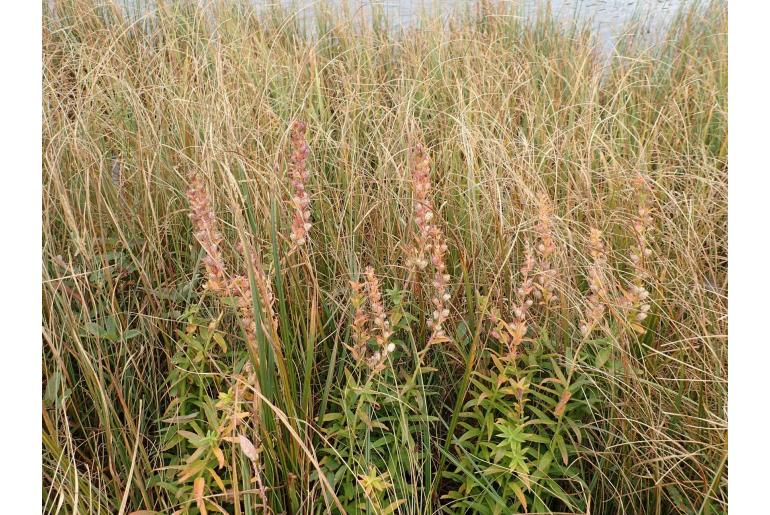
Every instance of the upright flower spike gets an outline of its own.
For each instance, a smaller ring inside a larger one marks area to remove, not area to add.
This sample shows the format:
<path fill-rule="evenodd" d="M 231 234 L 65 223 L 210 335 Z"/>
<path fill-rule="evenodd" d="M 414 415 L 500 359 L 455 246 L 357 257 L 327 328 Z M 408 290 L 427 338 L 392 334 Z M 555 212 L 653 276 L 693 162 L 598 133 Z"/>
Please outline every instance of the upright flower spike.
<path fill-rule="evenodd" d="M 535 295 L 541 305 L 547 306 L 556 300 L 556 271 L 553 265 L 553 258 L 556 252 L 556 246 L 553 235 L 553 208 L 550 200 L 546 195 L 541 193 L 538 197 L 538 221 L 536 227 L 538 239 L 536 250 L 538 257 L 537 264 L 538 270 L 536 284 Z"/>
<path fill-rule="evenodd" d="M 221 295 L 227 295 L 229 287 L 226 271 L 220 248 L 223 238 L 218 228 L 216 216 L 211 206 L 207 191 L 198 173 L 192 172 L 190 176 L 189 187 L 186 193 L 190 208 L 189 216 L 193 226 L 194 236 L 206 253 L 203 260 L 207 273 L 206 289 Z"/>
<path fill-rule="evenodd" d="M 371 332 L 375 337 L 377 349 L 367 360 L 367 364 L 375 373 L 384 369 L 387 356 L 395 350 L 395 345 L 389 342 L 392 332 L 386 311 L 383 305 L 379 286 L 379 282 L 375 275 L 373 267 L 369 266 L 365 269 L 365 273 L 367 284 L 367 292 L 371 311 L 373 316 L 372 321 L 374 327 Z"/>
<path fill-rule="evenodd" d="M 198 174 L 192 173 L 190 177 L 190 185 L 186 194 L 190 207 L 189 215 L 192 221 L 195 237 L 206 253 L 203 260 L 207 273 L 206 289 L 222 297 L 235 297 L 240 316 L 239 319 L 249 345 L 256 345 L 256 327 L 251 285 L 247 275 L 240 275 L 230 278 L 226 271 L 220 248 L 223 238 L 217 226 L 217 220 L 210 203 L 208 193 Z M 264 313 L 268 313 L 273 329 L 277 329 L 277 321 L 273 309 L 274 302 L 270 282 L 257 264 L 252 251 L 252 263 L 254 270 L 256 283 L 263 303 Z M 245 254 L 243 247 L 239 243 L 238 252 Z"/>
<path fill-rule="evenodd" d="M 448 283 L 450 277 L 446 270 L 444 259 L 445 254 L 448 248 L 443 238 L 442 232 L 438 227 L 434 226 L 432 230 L 430 247 L 431 251 L 431 263 L 434 268 L 434 277 L 432 282 L 433 290 L 433 294 L 431 301 L 433 307 L 433 311 L 426 325 L 433 330 L 428 344 L 440 343 L 447 340 L 443 324 L 450 314 L 446 304 L 450 298 Z"/>
<path fill-rule="evenodd" d="M 413 149 L 411 158 L 412 164 L 412 171 L 411 182 L 413 193 L 413 207 L 415 223 L 417 227 L 414 245 L 410 259 L 410 264 L 421 270 L 425 269 L 429 263 L 426 255 L 429 251 L 433 234 L 433 221 L 434 215 L 432 202 L 430 198 L 431 187 L 430 176 L 430 159 L 423 145 L 419 144 Z"/>
<path fill-rule="evenodd" d="M 289 173 L 293 189 L 292 205 L 293 209 L 293 220 L 290 238 L 294 246 L 298 247 L 303 245 L 307 242 L 308 232 L 312 226 L 311 222 L 310 199 L 306 189 L 309 173 L 306 166 L 306 162 L 309 151 L 309 147 L 306 141 L 306 125 L 299 121 L 294 121 L 291 127 L 291 133 L 290 137 L 292 150 L 290 157 Z"/>
<path fill-rule="evenodd" d="M 587 338 L 594 329 L 603 319 L 606 309 L 606 301 L 608 294 L 606 280 L 607 259 L 601 231 L 592 227 L 590 234 L 589 246 L 592 259 L 592 263 L 588 271 L 587 277 L 590 292 L 586 300 L 586 306 L 584 310 L 584 317 L 580 324 L 580 329 L 583 336 Z"/>
<path fill-rule="evenodd" d="M 535 259 L 528 242 L 525 246 L 525 260 L 520 270 L 521 279 L 516 292 L 516 302 L 513 308 L 513 322 L 503 321 L 498 311 L 493 310 L 490 315 L 490 320 L 494 326 L 491 335 L 506 347 L 509 359 L 515 359 L 518 355 L 518 349 L 525 339 L 528 328 L 527 322 L 529 309 L 533 303 L 532 295 L 535 290 L 535 286 L 532 276 L 535 266 Z"/>
<path fill-rule="evenodd" d="M 231 280 L 228 287 L 229 295 L 235 297 L 240 316 L 240 322 L 246 336 L 247 342 L 251 345 L 256 345 L 257 324 L 254 315 L 254 308 L 251 284 L 247 275 L 239 275 Z M 265 315 L 261 323 L 262 330 L 269 335 L 273 331 L 277 331 L 277 319 L 273 308 L 274 300 L 270 282 L 262 271 L 255 267 L 255 280 L 262 305 L 262 311 Z"/>
<path fill-rule="evenodd" d="M 392 333 L 388 317 L 382 302 L 382 298 L 379 287 L 379 282 L 375 275 L 373 267 L 367 266 L 365 270 L 367 289 L 371 310 L 374 316 L 373 321 L 374 329 L 372 332 L 375 336 L 377 343 L 379 347 L 386 347 Z"/>
<path fill-rule="evenodd" d="M 524 263 L 520 270 L 520 274 L 521 278 L 519 286 L 516 291 L 517 305 L 514 310 L 514 314 L 518 319 L 523 320 L 526 318 L 528 310 L 532 306 L 533 302 L 531 297 L 535 289 L 535 287 L 532 275 L 536 264 L 530 243 L 526 241 L 524 255 Z"/>
<path fill-rule="evenodd" d="M 257 284 L 262 301 L 264 312 L 268 314 L 273 328 L 276 333 L 278 329 L 278 319 L 275 310 L 275 298 L 273 294 L 272 286 L 269 277 L 265 275 L 261 268 L 255 266 Z"/>
<path fill-rule="evenodd" d="M 448 341 L 444 328 L 444 323 L 450 314 L 446 304 L 450 298 L 448 283 L 450 277 L 446 270 L 445 256 L 448 249 L 441 229 L 437 224 L 432 201 L 430 197 L 431 190 L 430 171 L 430 159 L 423 145 L 419 144 L 412 150 L 412 173 L 411 180 L 413 192 L 413 204 L 415 223 L 417 227 L 414 244 L 409 261 L 410 265 L 424 271 L 430 263 L 433 269 L 432 289 L 433 293 L 431 298 L 432 312 L 426 323 L 431 330 L 428 346 L 434 344 Z"/>
<path fill-rule="evenodd" d="M 367 347 L 370 336 L 368 329 L 369 323 L 369 316 L 365 309 L 366 297 L 363 293 L 363 284 L 357 281 L 350 281 L 350 286 L 352 291 L 351 302 L 354 308 L 354 313 L 351 328 L 353 343 L 353 347 L 348 347 L 356 363 L 360 363 L 365 359 L 367 351 Z"/>
<path fill-rule="evenodd" d="M 652 211 L 650 201 L 651 188 L 647 180 L 642 174 L 638 174 L 634 181 L 637 205 L 636 214 L 630 218 L 630 231 L 634 236 L 634 243 L 629 254 L 633 272 L 630 284 L 624 292 L 620 304 L 626 315 L 626 319 L 637 332 L 644 333 L 644 328 L 640 325 L 647 317 L 651 306 L 648 301 L 649 295 L 646 285 L 650 277 L 648 262 L 652 255 L 652 251 L 649 246 L 649 235 L 653 225 Z"/>
<path fill-rule="evenodd" d="M 352 292 L 351 301 L 355 310 L 351 329 L 354 345 L 348 347 L 356 363 L 364 363 L 375 373 L 384 369 L 387 357 L 395 350 L 395 346 L 390 340 L 392 333 L 389 317 L 383 304 L 379 286 L 373 267 L 369 266 L 364 271 L 365 283 L 354 281 L 350 282 Z M 377 348 L 370 353 L 369 343 L 373 338 Z M 364 309 L 368 300 L 369 310 Z"/>
<path fill-rule="evenodd" d="M 649 278 L 649 272 L 647 268 L 647 262 L 652 255 L 652 251 L 649 247 L 648 241 L 649 233 L 652 229 L 653 221 L 651 208 L 649 200 L 651 189 L 646 179 L 641 174 L 636 177 L 634 183 L 637 194 L 637 214 L 631 221 L 632 231 L 636 238 L 635 248 L 630 257 L 636 274 L 640 280 L 645 281 Z"/>
<path fill-rule="evenodd" d="M 250 283 L 248 277 L 242 276 L 237 276 L 231 280 L 229 287 L 231 294 L 235 297 L 240 316 L 239 320 L 243 329 L 250 347 L 255 348 L 257 343 L 256 336 L 257 327 L 254 317 L 252 297 Z"/>

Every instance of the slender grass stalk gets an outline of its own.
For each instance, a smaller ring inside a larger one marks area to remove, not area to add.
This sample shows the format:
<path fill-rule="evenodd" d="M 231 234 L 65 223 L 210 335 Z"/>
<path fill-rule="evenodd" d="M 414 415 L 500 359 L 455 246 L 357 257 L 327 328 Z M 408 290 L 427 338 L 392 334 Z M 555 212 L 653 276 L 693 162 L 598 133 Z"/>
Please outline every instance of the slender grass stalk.
<path fill-rule="evenodd" d="M 560 22 L 546 9 L 524 16 L 507 2 L 481 2 L 442 18 L 426 9 L 412 25 L 398 26 L 379 8 L 352 9 L 322 2 L 298 10 L 240 0 L 206 3 L 185 0 L 122 3 L 58 0 L 45 9 L 43 23 L 43 349 L 43 512 L 398 513 L 472 512 L 717 513 L 727 512 L 727 5 L 719 0 L 684 7 L 653 42 L 632 31 L 606 54 L 590 24 Z"/>

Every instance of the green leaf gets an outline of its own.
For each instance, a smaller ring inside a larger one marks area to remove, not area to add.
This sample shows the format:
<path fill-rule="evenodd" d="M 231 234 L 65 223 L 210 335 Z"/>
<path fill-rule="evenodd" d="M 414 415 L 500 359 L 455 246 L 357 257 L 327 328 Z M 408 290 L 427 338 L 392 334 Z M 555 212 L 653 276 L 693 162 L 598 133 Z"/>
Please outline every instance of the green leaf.
<path fill-rule="evenodd" d="M 124 332 L 123 335 L 124 340 L 128 340 L 133 338 L 142 334 L 140 330 L 136 329 L 131 329 L 129 330 Z"/>
<path fill-rule="evenodd" d="M 406 503 L 406 499 L 401 499 L 393 502 L 385 508 L 382 512 L 383 515 L 388 515 L 394 513 L 398 507 L 405 503 Z"/>
<path fill-rule="evenodd" d="M 221 333 L 217 332 L 216 331 L 213 335 L 213 337 L 214 341 L 219 345 L 222 350 L 222 351 L 226 353 L 228 348 L 227 344 L 224 338 Z"/>
<path fill-rule="evenodd" d="M 561 454 L 562 461 L 566 466 L 568 463 L 568 454 L 566 445 L 561 435 L 556 435 L 554 438 L 554 442 Z"/>
<path fill-rule="evenodd" d="M 93 322 L 86 322 L 84 326 L 88 334 L 101 338 L 105 338 L 107 331 L 99 325 Z"/>
<path fill-rule="evenodd" d="M 607 362 L 610 356 L 612 351 L 611 347 L 607 346 L 599 351 L 596 356 L 594 364 L 596 368 L 602 368 Z"/>
<path fill-rule="evenodd" d="M 518 483 L 514 481 L 508 483 L 510 490 L 511 488 L 526 512 L 527 506 L 527 500 L 525 495 Z"/>

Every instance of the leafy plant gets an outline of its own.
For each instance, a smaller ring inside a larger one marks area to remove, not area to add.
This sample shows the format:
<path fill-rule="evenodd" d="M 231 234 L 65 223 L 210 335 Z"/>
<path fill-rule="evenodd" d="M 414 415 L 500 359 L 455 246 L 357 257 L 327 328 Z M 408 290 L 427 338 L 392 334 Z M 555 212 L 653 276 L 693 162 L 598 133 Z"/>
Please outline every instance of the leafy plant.
<path fill-rule="evenodd" d="M 410 374 L 406 365 L 413 362 L 407 358 L 399 361 L 388 360 L 388 366 L 372 368 L 363 360 L 352 370 L 345 370 L 345 382 L 332 410 L 321 421 L 323 443 L 320 463 L 331 484 L 338 488 L 338 495 L 347 513 L 394 513 L 401 508 L 413 512 L 424 512 L 432 501 L 424 496 L 424 490 L 431 481 L 431 434 L 438 419 L 430 414 L 429 393 L 422 380 L 433 371 L 429 368 L 418 368 Z M 410 325 L 416 319 L 407 312 L 404 303 L 404 292 L 396 288 L 387 291 L 385 296 L 391 306 L 388 319 L 392 335 L 391 343 L 403 353 L 409 351 L 411 338 Z M 365 346 L 374 349 L 378 348 L 375 336 L 370 334 Z"/>
<path fill-rule="evenodd" d="M 164 413 L 161 446 L 167 464 L 150 483 L 166 491 L 188 511 L 193 504 L 200 513 L 206 513 L 208 508 L 227 514 L 226 506 L 232 505 L 231 494 L 238 489 L 239 474 L 248 480 L 253 476 L 249 471 L 249 461 L 253 462 L 255 479 L 259 477 L 257 450 L 248 435 L 252 432 L 253 413 L 250 407 L 254 397 L 242 386 L 254 383 L 253 374 L 236 374 L 231 371 L 233 364 L 227 355 L 228 347 L 224 334 L 217 328 L 221 318 L 211 321 L 198 317 L 194 311 L 186 315 L 187 328 L 178 332 L 178 349 L 171 362 L 173 367 L 168 376 L 169 395 L 171 400 Z M 250 487 L 249 481 L 241 481 L 246 488 Z M 249 371 L 249 365 L 244 365 L 244 371 Z"/>
<path fill-rule="evenodd" d="M 473 513 L 496 514 L 515 512 L 582 511 L 585 507 L 578 493 L 586 488 L 584 477 L 578 464 L 579 448 L 583 436 L 582 425 L 590 411 L 585 392 L 591 387 L 585 377 L 571 376 L 564 367 L 560 356 L 546 336 L 542 336 L 519 357 L 490 355 L 491 363 L 488 370 L 474 372 L 467 401 L 460 416 L 458 435 L 453 440 L 451 461 L 455 467 L 445 474 L 456 486 L 445 495 L 452 513 Z"/>

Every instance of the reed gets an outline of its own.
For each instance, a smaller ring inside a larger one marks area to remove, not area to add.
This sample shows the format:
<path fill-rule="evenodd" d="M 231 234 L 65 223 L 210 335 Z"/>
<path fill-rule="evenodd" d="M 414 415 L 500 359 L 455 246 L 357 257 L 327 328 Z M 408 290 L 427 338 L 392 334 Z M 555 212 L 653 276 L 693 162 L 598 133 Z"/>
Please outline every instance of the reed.
<path fill-rule="evenodd" d="M 625 37 L 615 55 L 603 56 L 589 26 L 560 26 L 546 10 L 526 20 L 508 2 L 455 12 L 447 23 L 426 12 L 413 27 L 395 28 L 375 7 L 373 17 L 316 3 L 311 19 L 279 7 L 259 8 L 249 1 L 135 3 L 130 13 L 110 2 L 60 0 L 43 18 L 43 512 L 276 513 L 723 513 L 727 511 L 727 6 L 718 0 L 683 9 L 657 43 Z"/>

